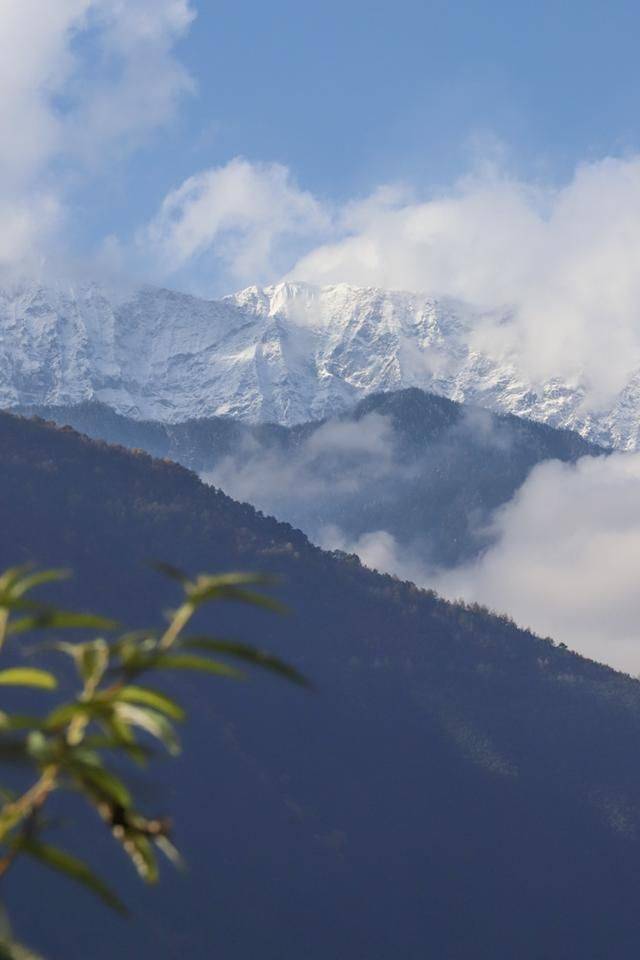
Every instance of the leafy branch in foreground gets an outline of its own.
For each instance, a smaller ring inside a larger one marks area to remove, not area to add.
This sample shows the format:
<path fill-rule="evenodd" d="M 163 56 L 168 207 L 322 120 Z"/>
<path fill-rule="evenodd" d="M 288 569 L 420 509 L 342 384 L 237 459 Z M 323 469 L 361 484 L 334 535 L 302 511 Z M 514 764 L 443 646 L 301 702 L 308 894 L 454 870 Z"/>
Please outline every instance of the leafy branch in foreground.
<path fill-rule="evenodd" d="M 164 629 L 119 633 L 117 623 L 91 614 L 69 613 L 30 599 L 34 588 L 66 578 L 65 571 L 13 568 L 0 576 L 0 651 L 23 635 L 42 630 L 47 638 L 35 650 L 50 650 L 73 663 L 78 687 L 74 698 L 50 705 L 63 675 L 41 667 L 10 666 L 0 670 L 0 686 L 32 688 L 31 698 L 43 703 L 36 715 L 11 714 L 0 710 L 0 759 L 25 764 L 32 773 L 22 793 L 3 790 L 0 811 L 0 878 L 6 875 L 19 857 L 29 857 L 85 886 L 107 905 L 123 914 L 127 910 L 117 894 L 84 862 L 44 838 L 49 828 L 43 812 L 52 793 L 69 790 L 79 792 L 98 813 L 143 880 L 152 884 L 158 878 L 158 851 L 177 866 L 182 862 L 171 836 L 169 817 L 149 817 L 138 809 L 131 791 L 120 773 L 124 759 L 144 767 L 153 756 L 153 741 L 159 742 L 173 756 L 181 750 L 176 725 L 185 719 L 185 708 L 165 693 L 147 684 L 147 677 L 179 670 L 195 671 L 208 676 L 239 678 L 241 663 L 269 670 L 303 686 L 307 681 L 288 664 L 249 645 L 199 634 L 190 636 L 186 629 L 201 606 L 226 599 L 279 610 L 279 604 L 254 588 L 269 587 L 269 579 L 249 574 L 200 575 L 193 579 L 164 564 L 159 569 L 179 583 L 183 596 Z M 21 948 L 0 937 L 0 957 L 19 956 Z M 66 630 L 80 630 L 85 640 L 60 639 Z"/>

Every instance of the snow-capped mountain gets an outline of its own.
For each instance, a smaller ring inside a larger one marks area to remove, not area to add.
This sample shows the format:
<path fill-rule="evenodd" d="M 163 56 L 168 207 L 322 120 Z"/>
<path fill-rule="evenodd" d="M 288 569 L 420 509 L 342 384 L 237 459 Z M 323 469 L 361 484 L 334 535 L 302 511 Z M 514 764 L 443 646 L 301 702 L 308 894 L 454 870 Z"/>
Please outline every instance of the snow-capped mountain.
<path fill-rule="evenodd" d="M 640 374 L 632 380 L 609 409 L 596 414 L 583 411 L 584 392 L 579 386 L 553 381 L 535 385 L 525 380 L 513 360 L 497 359 L 473 349 L 471 333 L 480 316 L 461 304 L 430 299 L 423 295 L 341 285 L 319 288 L 300 283 L 283 283 L 262 289 L 253 287 L 215 302 L 157 288 L 144 288 L 124 298 L 112 298 L 100 286 L 22 284 L 0 292 L 0 406 L 8 408 L 26 405 L 70 404 L 94 398 L 131 417 L 174 422 L 195 417 L 228 414 L 251 422 L 272 421 L 288 425 L 341 412 L 369 393 L 417 386 L 455 399 L 577 430 L 592 441 L 631 450 L 640 445 Z"/>

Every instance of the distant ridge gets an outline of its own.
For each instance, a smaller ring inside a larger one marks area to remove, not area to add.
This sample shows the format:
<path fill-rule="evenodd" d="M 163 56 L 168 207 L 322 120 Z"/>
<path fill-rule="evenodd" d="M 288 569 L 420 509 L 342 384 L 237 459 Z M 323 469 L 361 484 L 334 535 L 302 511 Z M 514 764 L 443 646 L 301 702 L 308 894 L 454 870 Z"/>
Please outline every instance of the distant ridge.
<path fill-rule="evenodd" d="M 557 380 L 536 384 L 528 382 L 517 368 L 517 358 L 506 361 L 476 352 L 471 335 L 480 314 L 458 302 L 435 301 L 423 295 L 348 286 L 315 287 L 301 283 L 281 283 L 264 289 L 252 287 L 216 302 L 149 286 L 117 300 L 96 284 L 42 286 L 24 282 L 0 291 L 0 406 L 56 405 L 98 400 L 129 417 L 172 422 L 224 414 L 250 422 L 272 422 L 289 425 L 339 414 L 370 393 L 418 387 L 458 400 L 576 430 L 595 443 L 635 450 L 640 438 L 640 377 L 633 377 L 609 408 L 593 415 L 583 410 L 584 390 L 580 383 L 570 384 Z"/>
<path fill-rule="evenodd" d="M 507 415 L 499 415 L 412 388 L 392 393 L 372 394 L 338 417 L 288 427 L 272 424 L 251 424 L 228 417 L 206 418 L 170 424 L 128 419 L 100 403 L 88 402 L 68 407 L 30 407 L 22 410 L 75 428 L 89 436 L 180 462 L 230 494 L 302 529 L 314 542 L 335 546 L 381 530 L 391 535 L 404 555 L 425 568 L 458 564 L 476 555 L 491 542 L 486 528 L 494 510 L 511 499 L 536 465 L 550 459 L 572 462 L 583 456 L 605 453 L 575 433 Z M 407 577 L 424 580 L 407 561 L 402 569 Z"/>

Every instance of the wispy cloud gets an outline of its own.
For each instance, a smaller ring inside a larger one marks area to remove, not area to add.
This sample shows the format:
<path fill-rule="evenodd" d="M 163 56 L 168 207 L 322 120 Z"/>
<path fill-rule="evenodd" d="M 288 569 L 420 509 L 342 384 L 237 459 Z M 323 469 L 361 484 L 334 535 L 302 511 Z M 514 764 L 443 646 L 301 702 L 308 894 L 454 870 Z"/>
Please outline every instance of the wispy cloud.
<path fill-rule="evenodd" d="M 327 231 L 331 219 L 320 202 L 297 186 L 287 168 L 278 164 L 262 164 L 236 158 L 224 166 L 207 170 L 189 178 L 165 198 L 156 217 L 137 237 L 137 245 L 144 260 L 151 261 L 153 272 L 177 279 L 188 265 L 192 280 L 195 271 L 202 273 L 211 285 L 215 273 L 222 272 L 227 282 L 234 284 L 260 283 L 271 280 L 289 267 L 301 244 L 308 243 L 309 237 L 318 237 Z"/>
<path fill-rule="evenodd" d="M 62 0 L 44 4 L 35 0 L 0 5 L 0 216 L 3 226 L 0 242 L 0 266 L 33 266 L 50 250 L 53 236 L 59 245 L 67 202 L 79 177 L 85 176 L 102 163 L 107 167 L 117 151 L 129 150 L 170 117 L 182 95 L 192 86 L 188 74 L 173 56 L 173 44 L 188 28 L 194 16 L 189 0 Z"/>

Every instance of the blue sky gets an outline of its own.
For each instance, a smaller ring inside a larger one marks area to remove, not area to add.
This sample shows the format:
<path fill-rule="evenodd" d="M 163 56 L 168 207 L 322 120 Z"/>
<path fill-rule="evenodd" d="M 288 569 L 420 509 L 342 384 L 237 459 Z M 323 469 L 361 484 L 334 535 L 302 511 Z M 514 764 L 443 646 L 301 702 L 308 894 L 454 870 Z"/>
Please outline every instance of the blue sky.
<path fill-rule="evenodd" d="M 488 185 L 502 188 L 494 202 L 509 250 L 522 229 L 526 250 L 530 215 L 548 221 L 570 204 L 598 228 L 634 207 L 616 186 L 634 173 L 640 147 L 637 43 L 640 9 L 632 2 L 443 2 L 331 0 L 318 4 L 177 0 L 62 0 L 43 8 L 41 0 L 23 0 L 0 10 L 0 211 L 5 227 L 0 243 L 0 264 L 50 265 L 82 261 L 87 271 L 113 270 L 209 295 L 302 271 L 304 278 L 429 286 L 437 293 L 467 294 L 469 284 L 431 267 L 442 259 L 442 237 L 449 234 L 438 209 L 418 207 L 431 199 L 467 197 L 467 206 L 476 210 Z M 405 216 L 404 236 L 429 233 L 429 252 L 406 249 L 403 262 L 415 268 L 387 273 L 362 267 L 389 258 L 378 238 L 402 210 Z M 320 265 L 305 258 L 329 245 L 331 256 Z M 590 190 L 577 180 L 583 167 L 593 167 Z M 602 190 L 611 201 L 606 210 L 594 210 Z M 354 261 L 351 241 L 356 233 L 363 241 Z M 612 157 L 625 166 L 599 167 Z"/>
<path fill-rule="evenodd" d="M 122 224 L 153 212 L 159 197 L 197 169 L 224 163 L 237 155 L 287 164 L 303 187 L 336 200 L 368 192 L 379 183 L 402 179 L 427 187 L 446 185 L 474 164 L 477 154 L 499 143 L 511 171 L 555 181 L 569 176 L 577 163 L 611 154 L 624 154 L 638 148 L 640 95 L 637 55 L 640 13 L 637 3 L 416 2 L 412 0 L 370 3 L 359 0 L 305 4 L 276 0 L 267 4 L 226 2 L 194 3 L 198 18 L 175 50 L 196 81 L 196 93 L 185 98 L 170 128 L 130 164 L 126 179 L 127 191 L 114 211 L 108 203 L 105 222 L 115 215 Z"/>

